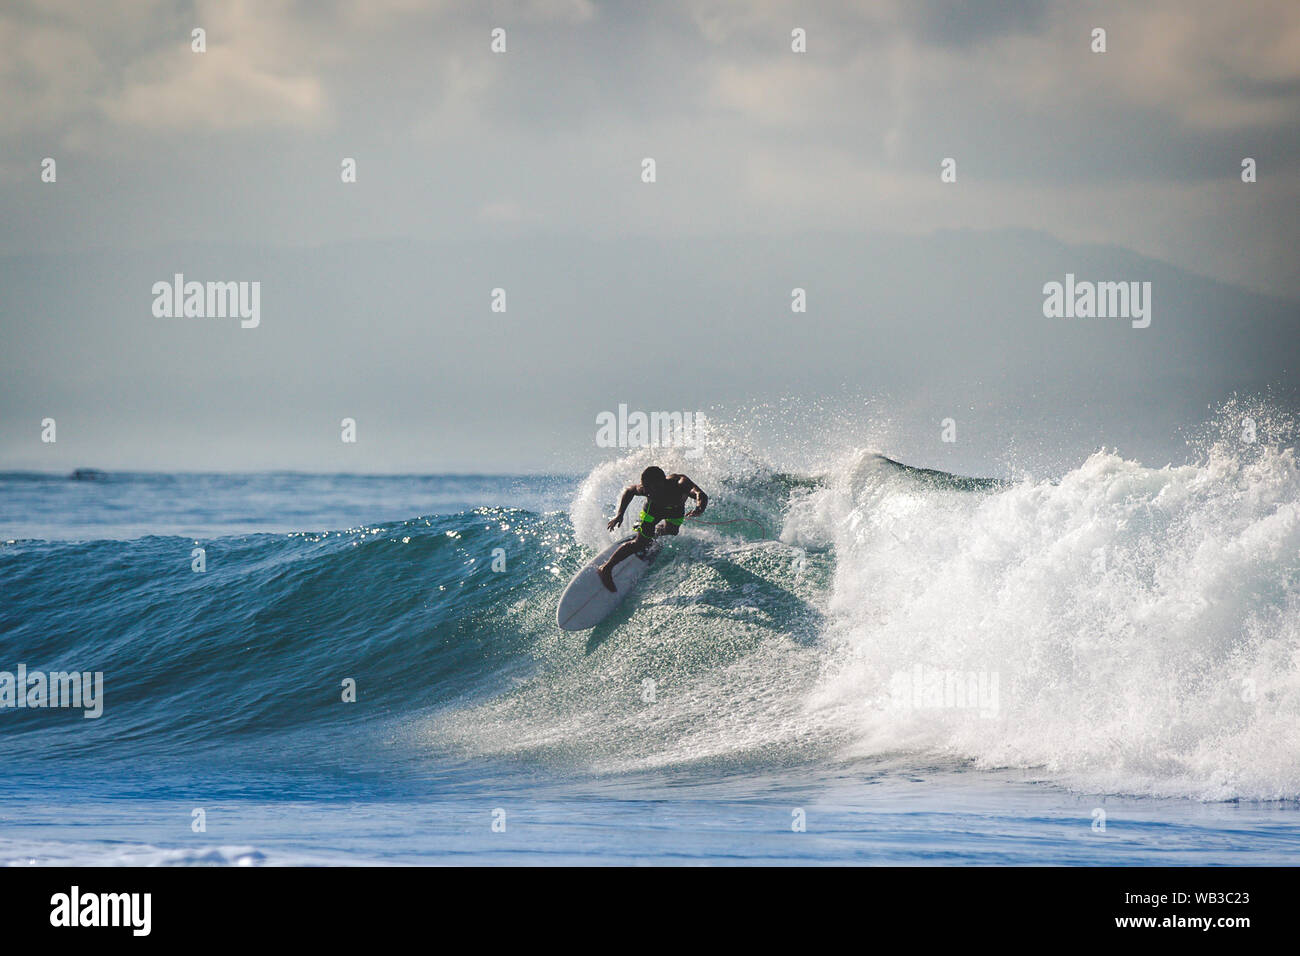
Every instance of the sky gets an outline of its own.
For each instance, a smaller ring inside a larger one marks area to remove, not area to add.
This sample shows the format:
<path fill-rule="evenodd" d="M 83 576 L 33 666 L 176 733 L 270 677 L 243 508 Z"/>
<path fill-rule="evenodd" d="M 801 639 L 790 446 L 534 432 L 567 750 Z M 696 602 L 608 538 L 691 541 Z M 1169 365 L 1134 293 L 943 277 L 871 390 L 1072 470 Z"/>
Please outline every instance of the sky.
<path fill-rule="evenodd" d="M 779 405 L 785 433 L 869 420 L 876 433 L 845 436 L 929 464 L 998 471 L 1012 450 L 1047 446 L 1062 461 L 1093 445 L 1126 443 L 1142 455 L 1170 454 L 1178 426 L 1232 391 L 1294 386 L 1300 271 L 1294 267 L 1300 197 L 1300 6 L 1293 2 L 997 3 L 567 2 L 78 2 L 9 0 L 0 18 L 0 469 L 580 470 L 609 451 L 594 446 L 595 415 L 613 409 L 696 410 L 760 431 Z M 1044 317 L 1042 287 L 1070 272 L 1100 281 L 1156 281 L 1152 325 Z M 259 326 L 218 318 L 156 317 L 152 287 L 179 272 L 191 280 L 260 282 Z M 938 422 L 952 414 L 963 426 L 954 448 L 937 443 Z M 358 442 L 340 442 L 343 418 L 357 420 Z M 806 289 L 808 312 L 791 312 L 792 289 Z M 491 312 L 492 289 L 506 289 L 506 312 Z M 45 418 L 58 422 L 57 442 L 40 441 Z M 1255 160 L 1257 182 L 1242 182 L 1244 158 Z M 341 180 L 344 159 L 356 160 L 356 182 Z M 956 182 L 941 181 L 943 160 L 955 160 Z M 1093 29 L 1105 29 L 1106 52 L 1093 52 Z M 194 28 L 205 30 L 206 52 L 192 50 Z M 644 158 L 655 159 L 655 182 L 643 182 Z M 492 30 L 504 30 L 505 52 L 492 51 Z"/>

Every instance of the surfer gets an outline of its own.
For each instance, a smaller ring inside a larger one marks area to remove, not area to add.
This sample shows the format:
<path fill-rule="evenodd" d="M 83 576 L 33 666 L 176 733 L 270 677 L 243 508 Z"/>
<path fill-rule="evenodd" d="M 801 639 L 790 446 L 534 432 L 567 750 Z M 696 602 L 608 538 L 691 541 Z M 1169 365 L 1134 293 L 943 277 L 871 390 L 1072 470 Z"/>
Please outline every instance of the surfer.
<path fill-rule="evenodd" d="M 637 523 L 637 537 L 620 546 L 597 571 L 604 586 L 611 591 L 617 590 L 612 577 L 612 570 L 620 562 L 634 554 L 641 554 L 647 550 L 655 536 L 676 535 L 684 519 L 695 517 L 703 513 L 708 501 L 707 494 L 687 476 L 679 474 L 666 475 L 662 469 L 651 465 L 642 472 L 639 483 L 630 485 L 624 489 L 620 498 L 616 515 L 606 526 L 611 531 L 621 525 L 626 511 L 634 496 L 644 496 L 647 500 Z M 684 510 L 687 498 L 695 498 L 696 506 L 689 514 Z"/>

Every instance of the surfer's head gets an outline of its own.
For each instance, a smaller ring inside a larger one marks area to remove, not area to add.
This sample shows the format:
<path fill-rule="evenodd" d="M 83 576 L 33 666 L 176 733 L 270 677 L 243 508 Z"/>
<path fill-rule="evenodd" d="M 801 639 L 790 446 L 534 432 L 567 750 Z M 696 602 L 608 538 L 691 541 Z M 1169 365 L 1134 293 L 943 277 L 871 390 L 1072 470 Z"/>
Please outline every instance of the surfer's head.
<path fill-rule="evenodd" d="M 642 473 L 640 479 L 642 486 L 648 491 L 656 491 L 662 489 L 666 483 L 666 477 L 664 471 L 660 468 L 656 466 L 649 466 Z"/>

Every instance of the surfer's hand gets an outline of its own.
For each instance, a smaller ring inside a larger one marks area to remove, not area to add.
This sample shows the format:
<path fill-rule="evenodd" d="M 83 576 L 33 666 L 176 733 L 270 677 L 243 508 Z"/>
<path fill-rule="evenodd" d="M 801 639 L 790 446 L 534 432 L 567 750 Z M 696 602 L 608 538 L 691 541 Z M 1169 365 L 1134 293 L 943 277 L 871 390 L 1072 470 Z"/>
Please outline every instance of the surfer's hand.
<path fill-rule="evenodd" d="M 694 508 L 689 514 L 686 515 L 687 518 L 694 518 L 700 516 L 705 509 L 701 506 Z"/>
<path fill-rule="evenodd" d="M 623 519 L 623 515 L 618 515 L 609 521 L 607 525 L 607 530 L 612 531 L 621 525 Z"/>

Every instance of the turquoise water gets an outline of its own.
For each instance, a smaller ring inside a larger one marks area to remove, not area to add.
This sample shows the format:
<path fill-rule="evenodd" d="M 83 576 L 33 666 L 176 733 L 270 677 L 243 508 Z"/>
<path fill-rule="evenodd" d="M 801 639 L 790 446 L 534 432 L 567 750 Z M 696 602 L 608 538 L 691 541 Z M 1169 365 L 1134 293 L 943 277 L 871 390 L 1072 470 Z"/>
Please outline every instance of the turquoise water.
<path fill-rule="evenodd" d="M 102 716 L 87 720 L 77 708 L 0 708 L 0 860 L 13 864 L 572 863 L 1294 863 L 1300 850 L 1295 725 L 1294 674 L 1267 672 L 1295 649 L 1297 558 L 1274 545 L 1295 541 L 1294 464 L 1262 460 L 1180 474 L 1097 456 L 1052 482 L 978 482 L 916 471 L 868 454 L 836 474 L 798 476 L 704 460 L 691 470 L 715 498 L 709 519 L 669 544 L 641 590 L 594 632 L 560 633 L 552 616 L 562 587 L 602 540 L 604 517 L 633 464 L 611 462 L 580 478 L 219 475 L 0 476 L 0 670 L 102 672 Z M 996 711 L 906 705 L 890 686 L 917 667 L 998 674 Z M 1252 546 L 1219 570 L 1206 550 L 1217 536 Z M 1074 565 L 1096 547 L 1110 548 L 1110 567 L 1090 580 Z M 1250 707 L 1227 690 L 1253 677 Z M 1016 527 L 1028 500 L 1040 529 Z M 1240 502 L 1240 487 L 1253 488 L 1258 514 Z M 1132 512 L 1120 528 L 1110 508 Z"/>

